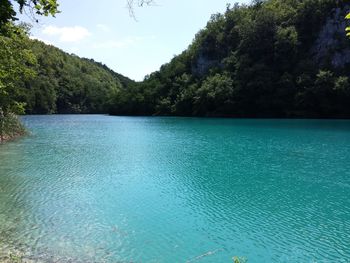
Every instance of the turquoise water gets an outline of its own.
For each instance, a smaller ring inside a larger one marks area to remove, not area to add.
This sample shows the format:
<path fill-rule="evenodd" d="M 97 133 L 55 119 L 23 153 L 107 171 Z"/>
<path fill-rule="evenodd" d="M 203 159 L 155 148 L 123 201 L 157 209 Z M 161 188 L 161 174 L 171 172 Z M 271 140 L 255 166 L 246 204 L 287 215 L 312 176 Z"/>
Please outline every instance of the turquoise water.
<path fill-rule="evenodd" d="M 160 262 L 232 262 L 232 256 L 244 256 L 251 262 L 350 262 L 350 121 L 288 120 L 245 120 L 178 118 L 155 118 L 60 115 L 54 116 L 26 116 L 23 120 L 32 133 L 29 137 L 0 146 L 0 255 L 12 251 L 22 251 L 28 258 L 51 262 Z"/>

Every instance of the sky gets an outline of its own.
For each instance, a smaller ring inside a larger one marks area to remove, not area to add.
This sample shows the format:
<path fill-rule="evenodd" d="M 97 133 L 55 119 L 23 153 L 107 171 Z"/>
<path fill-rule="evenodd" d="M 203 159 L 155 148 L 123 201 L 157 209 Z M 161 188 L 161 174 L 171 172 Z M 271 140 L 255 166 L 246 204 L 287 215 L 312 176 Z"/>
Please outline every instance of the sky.
<path fill-rule="evenodd" d="M 35 38 L 60 48 L 65 51 L 82 57 L 91 58 L 106 65 L 115 71 L 135 80 L 140 81 L 147 75 L 159 69 L 161 65 L 170 61 L 175 55 L 179 54 L 188 47 L 197 32 L 205 26 L 212 14 L 225 11 L 227 3 L 249 3 L 250 0 L 233 1 L 227 0 L 157 0 L 153 6 L 138 8 L 134 9 L 136 19 L 132 18 L 127 7 L 127 0 L 58 0 L 60 13 L 54 18 L 50 17 L 39 18 L 39 23 L 34 23 L 31 32 L 31 38 Z M 21 19 L 28 21 L 28 16 L 22 16 Z"/>

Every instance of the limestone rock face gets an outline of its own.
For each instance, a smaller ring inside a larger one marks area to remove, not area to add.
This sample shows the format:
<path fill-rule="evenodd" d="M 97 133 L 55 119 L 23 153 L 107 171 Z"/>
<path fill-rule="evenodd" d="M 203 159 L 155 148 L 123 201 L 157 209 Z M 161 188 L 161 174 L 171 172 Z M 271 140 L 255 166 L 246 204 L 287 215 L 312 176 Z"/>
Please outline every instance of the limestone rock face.
<path fill-rule="evenodd" d="M 204 53 L 206 52 L 199 52 L 199 54 L 195 62 L 192 66 L 192 70 L 193 74 L 201 77 L 208 73 L 208 71 L 212 68 L 216 66 L 220 66 L 220 60 L 218 59 L 211 58 Z"/>
<path fill-rule="evenodd" d="M 345 6 L 345 8 L 337 8 L 333 10 L 330 16 L 327 20 L 325 24 L 321 29 L 315 44 L 312 49 L 312 53 L 315 60 L 320 66 L 325 65 L 330 65 L 336 68 L 343 68 L 345 65 L 350 63 L 350 40 L 346 38 L 345 33 L 345 29 L 347 25 L 345 18 L 346 15 L 349 11 L 349 6 Z"/>

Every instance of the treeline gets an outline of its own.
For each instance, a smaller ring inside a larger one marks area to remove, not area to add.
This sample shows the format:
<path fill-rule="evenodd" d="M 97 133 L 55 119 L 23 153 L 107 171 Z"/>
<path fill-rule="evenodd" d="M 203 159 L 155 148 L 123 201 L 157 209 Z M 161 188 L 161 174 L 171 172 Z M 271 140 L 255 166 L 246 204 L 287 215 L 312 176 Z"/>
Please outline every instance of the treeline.
<path fill-rule="evenodd" d="M 29 80 L 23 83 L 23 95 L 18 99 L 26 103 L 26 113 L 36 114 L 59 113 L 107 113 L 110 103 L 110 98 L 114 97 L 122 87 L 132 81 L 112 71 L 105 66 L 92 60 L 84 59 L 66 53 L 57 48 L 35 40 L 29 40 L 29 47 L 36 58 L 36 64 L 33 68 L 35 76 Z"/>
<path fill-rule="evenodd" d="M 225 13 L 213 15 L 206 27 L 197 34 L 189 48 L 156 71 L 146 77 L 144 81 L 137 83 L 111 70 L 103 64 L 63 52 L 59 49 L 36 40 L 29 40 L 26 26 L 15 26 L 10 22 L 0 24 L 0 116 L 9 113 L 45 114 L 56 113 L 108 113 L 118 115 L 161 115 L 194 116 L 261 117 L 305 117 L 350 118 L 350 41 L 345 35 L 346 21 L 344 17 L 350 9 L 345 0 L 271 0 L 261 1 L 255 0 L 253 4 L 228 6 Z"/>
<path fill-rule="evenodd" d="M 88 59 L 80 58 L 72 54 L 68 54 L 53 46 L 44 44 L 43 42 L 29 39 L 26 26 L 15 26 L 9 22 L 7 33 L 0 35 L 0 61 L 2 64 L 0 67 L 0 86 L 2 80 L 4 88 L 2 95 L 0 90 L 0 106 L 4 111 L 33 114 L 70 113 L 107 113 L 110 106 L 111 101 L 122 88 L 132 84 L 134 82 L 121 75 L 114 72 L 104 65 Z"/>
<path fill-rule="evenodd" d="M 268 0 L 266 1 L 256 1 L 251 5 L 240 5 L 228 6 L 226 13 L 213 15 L 205 28 L 198 33 L 189 48 L 153 73 L 142 82 L 122 90 L 114 96 L 110 113 L 117 115 L 159 115 L 204 116 L 259 117 L 321 117 L 350 118 L 350 85 L 349 81 L 350 63 L 350 42 L 345 35 L 346 22 L 344 18 L 349 8 L 344 0 Z"/>

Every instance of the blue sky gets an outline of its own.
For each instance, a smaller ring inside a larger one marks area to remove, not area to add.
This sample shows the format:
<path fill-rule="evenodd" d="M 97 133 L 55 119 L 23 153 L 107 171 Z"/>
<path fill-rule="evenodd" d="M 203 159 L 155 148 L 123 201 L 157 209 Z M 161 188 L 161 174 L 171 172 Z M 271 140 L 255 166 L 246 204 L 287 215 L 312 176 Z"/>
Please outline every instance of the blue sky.
<path fill-rule="evenodd" d="M 135 8 L 136 20 L 130 17 L 126 4 L 126 0 L 59 0 L 61 13 L 56 15 L 56 18 L 40 18 L 39 24 L 35 24 L 32 30 L 32 37 L 54 45 L 70 53 L 74 53 L 80 56 L 94 59 L 105 64 L 117 72 L 136 80 L 142 80 L 145 75 L 158 70 L 161 65 L 169 61 L 173 56 L 182 52 L 192 41 L 196 33 L 205 26 L 212 13 L 224 12 L 227 3 L 249 3 L 250 0 L 233 1 L 227 0 L 156 0 L 156 5 L 149 7 Z"/>

